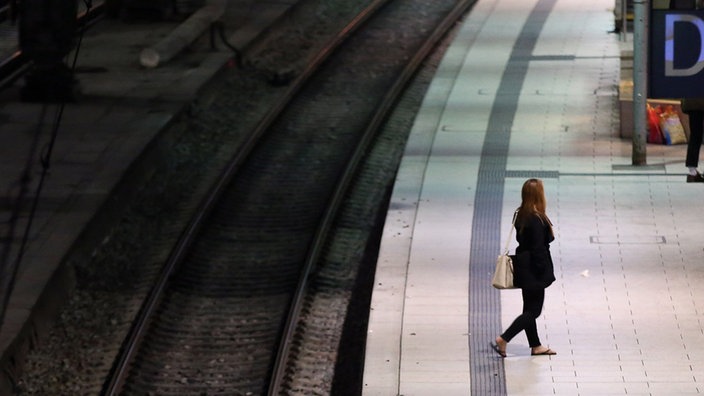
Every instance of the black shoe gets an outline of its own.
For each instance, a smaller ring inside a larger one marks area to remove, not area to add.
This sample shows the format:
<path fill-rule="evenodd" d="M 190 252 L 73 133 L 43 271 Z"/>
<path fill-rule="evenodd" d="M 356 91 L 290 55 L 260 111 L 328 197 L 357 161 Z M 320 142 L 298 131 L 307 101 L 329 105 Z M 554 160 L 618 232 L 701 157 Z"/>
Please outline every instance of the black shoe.
<path fill-rule="evenodd" d="M 704 176 L 702 176 L 698 171 L 696 175 L 687 175 L 687 183 L 698 182 L 704 182 Z"/>

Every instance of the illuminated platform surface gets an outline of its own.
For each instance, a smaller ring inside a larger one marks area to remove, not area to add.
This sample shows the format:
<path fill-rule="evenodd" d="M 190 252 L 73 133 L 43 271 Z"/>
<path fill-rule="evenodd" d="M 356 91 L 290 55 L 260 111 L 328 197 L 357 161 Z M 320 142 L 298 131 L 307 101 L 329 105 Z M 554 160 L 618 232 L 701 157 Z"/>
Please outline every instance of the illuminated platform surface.
<path fill-rule="evenodd" d="M 621 48 L 631 46 L 614 34 L 613 1 L 604 0 L 479 0 L 447 53 L 416 122 L 393 193 L 380 252 L 369 327 L 363 395 L 619 395 L 682 395 L 704 393 L 704 287 L 704 230 L 701 213 L 704 185 L 685 183 L 685 146 L 647 146 L 647 167 L 631 167 L 632 143 L 619 137 L 618 93 Z M 494 262 L 508 236 L 512 212 L 520 203 L 520 187 L 529 176 L 543 179 L 557 240 L 551 245 L 558 280 L 547 290 L 544 311 L 537 323 L 543 343 L 559 353 L 552 357 L 532 357 L 523 333 L 509 345 L 507 358 L 502 360 L 488 345 L 521 311 L 520 291 L 496 291 L 489 285 Z"/>

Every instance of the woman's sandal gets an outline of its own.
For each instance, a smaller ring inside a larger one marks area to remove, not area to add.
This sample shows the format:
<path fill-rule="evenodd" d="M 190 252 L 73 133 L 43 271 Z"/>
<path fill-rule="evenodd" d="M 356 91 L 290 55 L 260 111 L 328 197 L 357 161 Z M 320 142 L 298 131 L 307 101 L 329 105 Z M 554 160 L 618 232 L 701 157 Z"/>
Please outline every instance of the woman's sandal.
<path fill-rule="evenodd" d="M 507 356 L 505 350 L 501 350 L 498 345 L 499 344 L 491 343 L 490 344 L 491 348 L 498 354 L 503 358 L 504 358 Z"/>
<path fill-rule="evenodd" d="M 535 352 L 531 352 L 531 355 L 534 356 L 538 356 L 549 355 L 547 356 L 555 355 L 558 353 L 548 348 L 544 351 L 536 353 Z"/>

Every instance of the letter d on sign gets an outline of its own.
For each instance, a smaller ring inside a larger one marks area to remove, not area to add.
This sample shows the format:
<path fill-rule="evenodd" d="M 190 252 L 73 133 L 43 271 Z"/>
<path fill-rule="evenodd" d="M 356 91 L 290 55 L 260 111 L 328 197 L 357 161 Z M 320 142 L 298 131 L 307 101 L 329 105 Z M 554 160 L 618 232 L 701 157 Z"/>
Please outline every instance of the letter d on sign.
<path fill-rule="evenodd" d="M 704 69 L 704 21 L 696 16 L 688 14 L 667 14 L 665 17 L 666 30 L 665 39 L 665 76 L 680 77 L 695 75 Z M 700 43 L 699 54 L 697 58 L 697 62 L 691 67 L 684 69 L 675 69 L 674 64 L 674 27 L 677 22 L 685 22 L 692 23 L 698 30 L 700 37 Z"/>

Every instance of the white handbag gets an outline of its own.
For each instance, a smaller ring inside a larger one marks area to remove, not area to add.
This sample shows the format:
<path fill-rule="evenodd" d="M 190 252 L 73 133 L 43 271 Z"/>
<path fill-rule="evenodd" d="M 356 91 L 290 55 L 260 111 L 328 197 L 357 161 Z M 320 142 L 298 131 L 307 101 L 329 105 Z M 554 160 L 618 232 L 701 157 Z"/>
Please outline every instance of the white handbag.
<path fill-rule="evenodd" d="M 514 214 L 510 231 L 502 254 L 497 257 L 495 271 L 492 280 L 492 286 L 498 289 L 513 289 L 517 288 L 514 284 L 514 271 L 512 259 L 508 253 L 509 245 L 513 232 L 518 210 Z"/>

